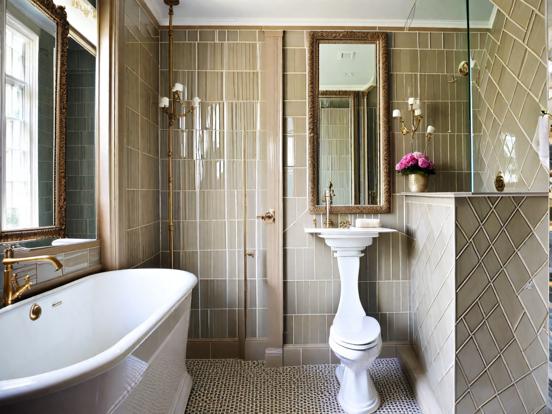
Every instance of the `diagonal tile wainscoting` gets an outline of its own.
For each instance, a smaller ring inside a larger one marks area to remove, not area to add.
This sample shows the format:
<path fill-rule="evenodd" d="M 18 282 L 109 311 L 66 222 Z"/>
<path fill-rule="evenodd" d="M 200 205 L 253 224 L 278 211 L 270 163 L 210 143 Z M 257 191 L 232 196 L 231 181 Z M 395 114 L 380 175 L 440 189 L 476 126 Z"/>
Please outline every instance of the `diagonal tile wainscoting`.
<path fill-rule="evenodd" d="M 496 6 L 497 10 L 492 29 L 485 37 L 481 37 L 480 46 L 473 45 L 473 56 L 476 63 L 473 69 L 473 81 L 472 88 L 474 107 L 474 123 L 475 135 L 474 144 L 475 192 L 493 192 L 495 175 L 500 171 L 504 174 L 506 182 L 506 191 L 548 191 L 547 178 L 547 166 L 540 164 L 538 154 L 533 148 L 538 130 L 538 118 L 541 110 L 547 108 L 547 80 L 545 1 L 491 0 Z"/>
<path fill-rule="evenodd" d="M 547 399 L 548 341 L 546 322 L 548 314 L 548 206 L 546 197 L 473 197 L 457 200 L 456 207 L 456 407 L 457 414 L 472 413 L 480 409 L 486 412 L 534 413 L 544 408 Z"/>
<path fill-rule="evenodd" d="M 406 228 L 412 240 L 408 261 L 412 290 L 412 341 L 435 400 L 443 413 L 470 414 L 477 412 L 494 412 L 536 413 L 545 407 L 547 388 L 548 339 L 547 334 L 548 257 L 547 252 L 548 228 L 547 197 L 538 195 L 519 196 L 406 196 Z"/>

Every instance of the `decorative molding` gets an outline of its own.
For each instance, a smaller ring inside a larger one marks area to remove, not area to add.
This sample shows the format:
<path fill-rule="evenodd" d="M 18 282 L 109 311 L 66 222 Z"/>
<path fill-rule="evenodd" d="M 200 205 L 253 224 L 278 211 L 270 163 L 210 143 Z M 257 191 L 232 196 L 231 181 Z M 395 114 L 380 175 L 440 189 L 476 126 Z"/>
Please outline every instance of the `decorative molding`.
<path fill-rule="evenodd" d="M 53 167 L 53 171 L 55 187 L 54 192 L 54 208 L 55 214 L 53 226 L 9 231 L 0 231 L 0 242 L 4 242 L 33 239 L 54 238 L 62 238 L 65 234 L 66 200 L 65 179 L 65 155 L 66 133 L 67 103 L 67 57 L 69 26 L 64 6 L 58 6 L 51 0 L 31 0 L 35 6 L 54 21 L 56 25 L 56 80 L 55 89 L 56 93 L 55 100 L 55 153 Z"/>
<path fill-rule="evenodd" d="M 236 19 L 208 18 L 200 18 L 190 17 L 183 19 L 175 18 L 175 26 L 203 26 L 207 28 L 226 26 L 230 27 L 275 28 L 313 28 L 317 27 L 324 28 L 366 28 L 391 28 L 404 30 L 405 20 L 338 19 L 273 19 L 245 18 Z M 466 20 L 451 20 L 447 21 L 423 20 L 417 20 L 415 25 L 409 27 L 409 31 L 424 29 L 455 29 L 466 32 Z M 475 21 L 470 23 L 470 28 L 481 29 L 489 29 L 492 24 L 488 21 Z M 159 14 L 157 9 L 152 11 L 161 27 L 168 26 L 168 19 L 164 16 Z"/>
<path fill-rule="evenodd" d="M 314 214 L 321 214 L 325 213 L 325 207 L 318 204 L 318 186 L 319 114 L 319 94 L 318 90 L 319 78 L 319 45 L 323 43 L 375 43 L 377 47 L 378 61 L 379 114 L 378 116 L 380 144 L 380 174 L 381 197 L 379 205 L 362 205 L 332 206 L 332 214 L 378 214 L 389 213 L 391 209 L 390 142 L 389 107 L 389 60 L 387 40 L 387 33 L 381 32 L 341 31 L 314 31 L 310 33 L 308 56 L 308 152 L 309 213 Z"/>

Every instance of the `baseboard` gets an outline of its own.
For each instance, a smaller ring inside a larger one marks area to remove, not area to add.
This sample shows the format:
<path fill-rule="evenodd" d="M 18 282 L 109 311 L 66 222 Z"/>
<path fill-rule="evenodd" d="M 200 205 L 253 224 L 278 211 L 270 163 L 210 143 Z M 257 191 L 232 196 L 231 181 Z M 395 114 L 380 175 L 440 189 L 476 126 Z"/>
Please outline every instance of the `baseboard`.
<path fill-rule="evenodd" d="M 187 347 L 187 359 L 215 359 L 238 358 L 240 357 L 239 350 L 239 341 L 236 339 L 194 339 L 188 340 Z"/>
<path fill-rule="evenodd" d="M 415 352 L 410 346 L 400 347 L 399 354 L 399 358 L 404 371 L 411 385 L 418 403 L 421 409 L 424 414 L 443 414 L 438 404 L 428 379 L 420 364 Z"/>
<path fill-rule="evenodd" d="M 289 344 L 284 346 L 283 351 L 283 365 L 286 366 L 312 365 L 321 364 L 335 364 L 339 362 L 333 353 L 328 344 L 309 344 L 293 345 Z M 382 350 L 379 356 L 381 358 L 389 358 L 398 357 L 401 349 L 406 347 L 410 347 L 409 343 L 397 342 L 384 342 L 382 346 Z"/>
<path fill-rule="evenodd" d="M 252 361 L 256 361 L 265 360 L 266 338 L 248 338 L 245 342 L 245 360 Z"/>
<path fill-rule="evenodd" d="M 240 358 L 239 347 L 239 340 L 234 338 L 228 339 L 223 338 L 219 339 L 194 339 L 188 340 L 187 349 L 187 359 L 215 359 Z M 245 341 L 245 360 L 265 360 L 266 338 L 250 338 Z"/>
<path fill-rule="evenodd" d="M 275 368 L 283 366 L 283 348 L 279 348 L 267 347 L 265 350 L 265 359 L 264 357 L 266 367 Z"/>

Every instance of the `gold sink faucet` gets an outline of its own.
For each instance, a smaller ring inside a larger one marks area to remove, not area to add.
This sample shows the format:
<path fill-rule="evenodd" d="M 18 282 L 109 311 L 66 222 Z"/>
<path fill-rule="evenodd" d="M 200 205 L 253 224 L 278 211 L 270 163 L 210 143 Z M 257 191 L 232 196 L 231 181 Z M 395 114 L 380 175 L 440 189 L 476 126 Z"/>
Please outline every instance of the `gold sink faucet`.
<path fill-rule="evenodd" d="M 326 210 L 326 218 L 324 222 L 324 227 L 329 228 L 333 227 L 334 225 L 333 221 L 331 220 L 330 215 L 331 204 L 333 203 L 333 198 L 335 197 L 335 193 L 333 189 L 333 184 L 330 180 L 328 189 L 326 189 L 324 197 L 325 204 Z"/>
<path fill-rule="evenodd" d="M 22 258 L 14 258 L 14 247 L 9 247 L 4 252 L 4 256 L 2 263 L 4 266 L 3 291 L 3 304 L 6 306 L 13 304 L 23 293 L 31 288 L 32 284 L 30 280 L 30 276 L 26 275 L 24 279 L 24 284 L 20 285 L 17 281 L 17 275 L 13 270 L 14 264 L 26 262 L 49 262 L 54 266 L 56 270 L 60 270 L 64 266 L 56 257 L 47 255 Z"/>

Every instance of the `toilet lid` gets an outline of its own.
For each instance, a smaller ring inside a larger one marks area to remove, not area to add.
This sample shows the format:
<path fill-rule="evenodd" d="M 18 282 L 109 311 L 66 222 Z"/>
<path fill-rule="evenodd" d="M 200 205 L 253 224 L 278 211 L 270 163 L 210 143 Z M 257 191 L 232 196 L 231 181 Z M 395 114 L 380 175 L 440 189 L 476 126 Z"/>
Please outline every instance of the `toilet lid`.
<path fill-rule="evenodd" d="M 335 320 L 330 329 L 330 332 L 335 342 L 339 343 L 345 346 L 349 345 L 355 348 L 360 347 L 358 346 L 366 347 L 376 341 L 380 337 L 381 329 L 377 320 L 369 316 L 365 316 L 354 320 Z"/>

